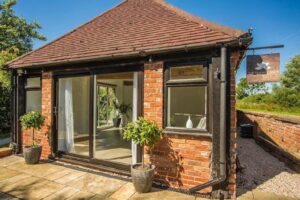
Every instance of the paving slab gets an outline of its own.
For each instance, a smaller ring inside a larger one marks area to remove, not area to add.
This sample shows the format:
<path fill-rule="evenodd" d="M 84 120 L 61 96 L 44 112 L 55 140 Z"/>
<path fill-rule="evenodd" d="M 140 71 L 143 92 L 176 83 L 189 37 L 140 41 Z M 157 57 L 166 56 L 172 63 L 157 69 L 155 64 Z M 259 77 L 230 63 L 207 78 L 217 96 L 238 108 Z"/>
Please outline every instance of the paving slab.
<path fill-rule="evenodd" d="M 5 193 L 1 193 L 0 191 L 0 200 L 18 200 L 18 198 L 17 198 Z"/>
<path fill-rule="evenodd" d="M 174 192 L 166 190 L 152 189 L 154 191 L 147 193 L 136 193 L 129 199 L 134 200 L 195 200 L 195 196 L 186 195 L 181 193 Z"/>
<path fill-rule="evenodd" d="M 23 162 L 24 164 L 24 158 L 16 156 L 7 156 L 9 157 L 0 158 L 0 167 L 5 167 L 13 165 L 17 163 Z"/>
<path fill-rule="evenodd" d="M 5 181 L 1 182 L 1 192 L 7 193 L 9 192 L 13 192 L 17 190 L 24 190 L 26 186 L 27 187 L 30 187 L 40 182 L 40 179 L 36 177 L 31 177 L 33 176 L 26 178 L 25 178 L 19 181 L 13 183 L 7 184 L 6 185 Z"/>
<path fill-rule="evenodd" d="M 80 191 L 76 193 L 75 194 L 68 198 L 66 199 L 69 200 L 87 200 L 92 198 L 96 195 L 95 194 L 88 192 L 84 191 Z"/>
<path fill-rule="evenodd" d="M 122 200 L 129 199 L 157 199 L 162 200 L 166 199 L 175 200 L 180 199 L 195 200 L 195 197 L 174 192 L 161 190 L 153 188 L 152 192 L 145 194 L 140 194 L 136 193 L 134 187 L 131 182 L 124 181 L 117 177 L 110 177 L 92 173 L 86 172 L 65 166 L 55 165 L 52 163 L 40 163 L 36 165 L 29 165 L 25 164 L 23 159 L 15 156 L 11 156 L 0 160 L 4 167 L 0 167 L 0 200 L 5 199 L 10 199 L 15 198 L 35 200 L 36 199 L 41 199 L 48 200 L 52 199 L 56 200 L 65 199 L 93 199 L 91 200 L 106 199 Z M 13 165 L 8 163 L 13 161 Z"/>
<path fill-rule="evenodd" d="M 96 194 L 102 195 L 104 197 L 102 198 L 107 197 L 116 191 L 123 186 L 126 182 L 121 180 L 109 178 L 92 174 L 86 174 L 82 176 L 71 181 L 67 183 L 67 185 L 81 190 L 90 192 Z"/>
<path fill-rule="evenodd" d="M 72 187 L 64 187 L 64 188 L 44 198 L 43 200 L 57 200 L 66 199 L 70 197 L 76 193 L 80 191 L 79 190 Z"/>
<path fill-rule="evenodd" d="M 128 183 L 124 185 L 118 190 L 110 196 L 111 199 L 120 200 L 128 199 L 135 194 L 135 190 L 133 185 L 132 183 Z"/>
<path fill-rule="evenodd" d="M 49 174 L 43 177 L 46 179 L 52 181 L 56 180 L 74 172 L 76 171 L 71 169 L 65 168 L 63 169 L 62 169 L 56 172 Z"/>
<path fill-rule="evenodd" d="M 72 173 L 71 173 L 61 177 L 61 178 L 55 180 L 55 182 L 61 183 L 62 184 L 66 184 L 71 181 L 76 179 L 86 174 L 86 172 L 76 171 Z"/>
<path fill-rule="evenodd" d="M 4 180 L 15 176 L 20 174 L 22 173 L 14 170 L 12 170 L 5 168 L 1 168 L 0 171 L 0 181 L 3 181 Z"/>

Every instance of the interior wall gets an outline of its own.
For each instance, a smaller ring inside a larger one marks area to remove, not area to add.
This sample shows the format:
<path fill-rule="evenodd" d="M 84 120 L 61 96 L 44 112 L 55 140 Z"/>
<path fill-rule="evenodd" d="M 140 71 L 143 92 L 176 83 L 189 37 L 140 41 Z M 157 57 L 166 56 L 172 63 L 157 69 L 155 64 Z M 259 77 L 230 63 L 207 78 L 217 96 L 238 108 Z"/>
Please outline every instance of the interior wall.
<path fill-rule="evenodd" d="M 97 81 L 100 83 L 115 85 L 116 92 L 116 96 L 120 105 L 121 103 L 130 104 L 132 107 L 133 105 L 133 85 L 124 85 L 124 81 L 134 81 L 131 79 L 116 79 L 118 80 L 112 79 L 98 79 Z M 132 112 L 130 112 L 129 114 L 128 112 L 129 118 L 130 122 L 132 118 Z"/>
<path fill-rule="evenodd" d="M 79 78 L 72 78 L 72 82 L 73 88 L 72 92 L 73 98 L 73 104 L 74 124 L 74 129 L 75 135 L 87 134 L 88 136 L 89 132 L 89 109 L 90 89 L 90 78 L 88 77 L 81 77 Z"/>

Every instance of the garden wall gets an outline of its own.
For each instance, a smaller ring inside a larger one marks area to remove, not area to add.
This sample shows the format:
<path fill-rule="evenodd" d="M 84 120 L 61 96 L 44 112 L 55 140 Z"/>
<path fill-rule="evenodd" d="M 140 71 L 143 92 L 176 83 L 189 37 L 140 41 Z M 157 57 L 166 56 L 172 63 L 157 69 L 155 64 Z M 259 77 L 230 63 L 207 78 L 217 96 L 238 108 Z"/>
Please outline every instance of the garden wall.
<path fill-rule="evenodd" d="M 270 151 L 272 154 L 288 164 L 292 168 L 297 171 L 300 171 L 300 117 L 281 117 L 273 115 L 256 113 L 252 112 L 238 111 L 238 124 L 247 123 L 254 125 L 254 137 L 257 142 L 263 147 Z"/>

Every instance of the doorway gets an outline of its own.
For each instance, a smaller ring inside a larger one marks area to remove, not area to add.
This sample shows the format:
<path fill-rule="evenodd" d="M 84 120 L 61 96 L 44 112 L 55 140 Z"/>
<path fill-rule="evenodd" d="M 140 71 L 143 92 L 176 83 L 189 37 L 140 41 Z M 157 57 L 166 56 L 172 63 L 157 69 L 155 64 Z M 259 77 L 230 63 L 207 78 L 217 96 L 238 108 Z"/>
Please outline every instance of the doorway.
<path fill-rule="evenodd" d="M 56 149 L 60 156 L 74 156 L 77 160 L 81 158 L 92 163 L 99 163 L 111 167 L 129 170 L 131 164 L 138 162 L 140 155 L 139 148 L 131 141 L 127 141 L 123 139 L 123 129 L 127 124 L 136 120 L 141 114 L 141 103 L 142 87 L 141 82 L 142 76 L 142 72 L 134 71 L 129 72 L 101 73 L 91 75 L 60 77 L 56 77 L 56 113 L 57 145 Z"/>

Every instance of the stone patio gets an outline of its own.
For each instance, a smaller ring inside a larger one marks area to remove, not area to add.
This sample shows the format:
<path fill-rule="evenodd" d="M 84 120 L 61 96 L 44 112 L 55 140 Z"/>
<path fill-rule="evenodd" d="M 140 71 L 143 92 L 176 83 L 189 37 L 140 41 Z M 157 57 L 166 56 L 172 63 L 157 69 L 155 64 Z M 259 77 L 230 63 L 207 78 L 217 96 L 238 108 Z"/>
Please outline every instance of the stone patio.
<path fill-rule="evenodd" d="M 71 165 L 64 165 L 56 162 L 52 163 L 43 162 L 36 165 L 25 165 L 23 157 L 14 156 L 10 156 L 0 159 L 0 200 L 17 199 L 31 199 L 29 200 L 42 199 L 49 200 L 55 199 L 59 200 L 64 199 L 90 199 L 94 200 L 99 199 L 150 199 L 191 200 L 200 199 L 200 198 L 166 190 L 161 190 L 154 188 L 151 193 L 143 194 L 136 193 L 131 182 L 124 177 L 116 176 L 109 174 L 87 170 L 83 168 L 75 168 Z"/>

